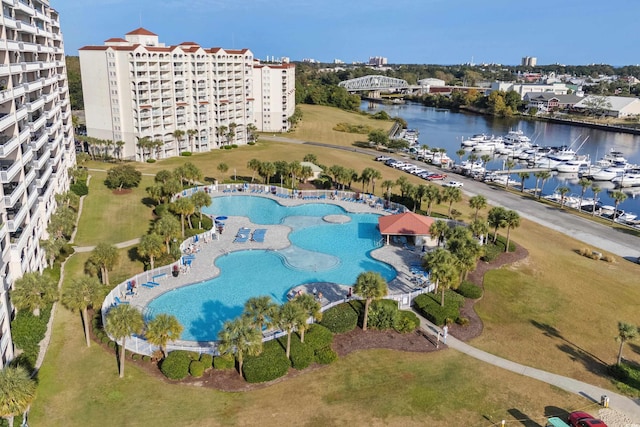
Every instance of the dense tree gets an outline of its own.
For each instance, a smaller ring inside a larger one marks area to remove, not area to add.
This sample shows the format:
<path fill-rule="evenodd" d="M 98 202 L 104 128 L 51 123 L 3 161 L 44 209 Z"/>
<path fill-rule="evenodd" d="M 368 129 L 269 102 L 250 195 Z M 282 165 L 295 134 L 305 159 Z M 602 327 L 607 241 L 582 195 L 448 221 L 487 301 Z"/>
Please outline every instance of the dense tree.
<path fill-rule="evenodd" d="M 309 294 L 302 294 L 295 297 L 294 302 L 300 306 L 304 314 L 306 319 L 311 318 L 315 321 L 318 321 L 322 319 L 321 305 L 319 301 L 313 295 Z M 302 343 L 304 343 L 304 338 L 305 332 L 309 326 L 306 321 L 297 326 L 300 333 L 300 338 Z"/>
<path fill-rule="evenodd" d="M 193 203 L 189 198 L 184 197 L 178 199 L 174 202 L 169 205 L 170 210 L 176 214 L 180 215 L 181 231 L 181 235 L 183 239 L 185 236 L 185 218 L 187 218 L 195 212 L 195 207 Z"/>
<path fill-rule="evenodd" d="M 363 321 L 363 331 L 367 331 L 368 314 L 371 302 L 387 295 L 388 291 L 388 284 L 378 272 L 364 272 L 359 274 L 354 285 L 353 290 L 355 294 L 365 298 L 365 307 Z"/>
<path fill-rule="evenodd" d="M 494 228 L 494 235 L 493 240 L 494 244 L 497 240 L 497 236 L 498 230 L 500 228 L 506 227 L 505 216 L 506 218 L 506 209 L 502 207 L 495 207 L 489 210 L 488 217 L 488 225 Z"/>
<path fill-rule="evenodd" d="M 469 200 L 469 205 L 473 210 L 474 208 L 474 220 L 475 222 L 478 218 L 479 210 L 484 209 L 487 205 L 487 198 L 482 195 L 478 195 L 471 197 Z"/>
<path fill-rule="evenodd" d="M 105 331 L 117 341 L 120 340 L 120 354 L 119 359 L 120 363 L 119 374 L 120 378 L 124 378 L 124 366 L 126 341 L 128 337 L 134 334 L 140 334 L 144 328 L 144 320 L 141 312 L 129 304 L 121 304 L 109 310 L 106 317 Z"/>
<path fill-rule="evenodd" d="M 141 181 L 142 176 L 141 172 L 136 170 L 132 165 L 127 164 L 123 165 L 119 165 L 108 170 L 105 184 L 108 188 L 122 190 L 123 188 L 127 189 L 137 187 Z"/>
<path fill-rule="evenodd" d="M 368 135 L 368 141 L 378 149 L 381 147 L 386 147 L 389 143 L 389 138 L 386 132 L 380 129 L 375 129 L 370 131 Z"/>
<path fill-rule="evenodd" d="M 435 288 L 434 292 L 437 292 L 440 287 L 441 290 L 441 306 L 444 306 L 445 294 L 445 290 L 458 285 L 459 271 L 456 266 L 457 260 L 449 250 L 443 248 L 439 248 L 434 251 L 427 253 L 424 257 L 422 262 L 424 267 L 429 273 L 431 280 L 435 282 Z"/>
<path fill-rule="evenodd" d="M 441 200 L 448 203 L 448 209 L 447 215 L 450 219 L 451 217 L 452 204 L 455 202 L 458 202 L 462 200 L 462 192 L 460 188 L 456 187 L 445 187 L 441 194 Z"/>
<path fill-rule="evenodd" d="M 98 279 L 94 277 L 85 276 L 73 280 L 64 286 L 62 292 L 61 301 L 64 306 L 71 310 L 78 310 L 82 317 L 87 348 L 90 346 L 89 321 L 87 310 L 88 308 L 97 307 L 101 304 L 105 294 L 104 288 L 101 284 Z"/>
<path fill-rule="evenodd" d="M 176 317 L 168 314 L 159 314 L 152 319 L 147 325 L 145 333 L 145 336 L 148 342 L 159 347 L 165 358 L 167 355 L 166 347 L 168 342 L 178 340 L 184 329 Z"/>
<path fill-rule="evenodd" d="M 163 239 L 163 237 L 156 233 L 153 233 L 142 236 L 137 248 L 138 255 L 142 257 L 148 257 L 151 271 L 155 268 L 154 263 L 155 259 L 161 256 L 166 252 L 166 248 Z"/>
<path fill-rule="evenodd" d="M 165 242 L 166 248 L 166 253 L 170 253 L 170 242 L 174 239 L 176 239 L 181 236 L 181 225 L 179 220 L 172 215 L 167 213 L 167 214 L 161 216 L 155 223 L 153 227 L 154 232 L 161 236 Z"/>
<path fill-rule="evenodd" d="M 483 252 L 478 240 L 474 238 L 472 232 L 469 228 L 461 226 L 457 226 L 448 234 L 446 247 L 456 259 L 456 265 L 460 273 L 460 281 L 466 278 L 469 271 L 475 269 L 478 260 Z"/>
<path fill-rule="evenodd" d="M 429 234 L 432 239 L 436 239 L 438 247 L 443 243 L 445 237 L 449 231 L 449 227 L 447 222 L 439 219 L 432 223 L 429 229 Z"/>
<path fill-rule="evenodd" d="M 273 325 L 277 315 L 278 309 L 278 305 L 274 303 L 271 297 L 267 296 L 251 297 L 245 302 L 243 316 L 247 318 L 250 324 L 262 333 L 264 329 L 269 329 Z"/>

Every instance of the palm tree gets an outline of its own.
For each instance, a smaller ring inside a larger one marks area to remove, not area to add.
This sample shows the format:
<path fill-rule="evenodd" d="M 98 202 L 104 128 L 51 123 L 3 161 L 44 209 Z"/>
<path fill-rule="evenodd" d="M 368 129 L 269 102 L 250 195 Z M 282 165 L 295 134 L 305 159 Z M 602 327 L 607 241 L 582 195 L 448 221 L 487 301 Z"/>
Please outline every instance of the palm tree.
<path fill-rule="evenodd" d="M 462 159 L 466 152 L 465 150 L 461 148 L 456 151 L 456 154 L 459 158 L 460 163 L 462 163 Z"/>
<path fill-rule="evenodd" d="M 391 180 L 384 180 L 381 185 L 385 189 L 387 202 L 391 201 L 390 200 L 391 189 L 395 186 L 395 182 Z"/>
<path fill-rule="evenodd" d="M 250 123 L 246 125 L 246 129 L 248 133 L 248 138 L 250 142 L 256 142 L 258 138 L 257 132 L 258 130 L 256 126 L 252 123 Z"/>
<path fill-rule="evenodd" d="M 229 124 L 229 131 L 227 132 L 228 142 L 232 144 L 235 143 L 235 139 L 234 139 L 237 134 L 236 130 L 238 126 L 235 122 L 233 122 Z"/>
<path fill-rule="evenodd" d="M 103 285 L 109 285 L 109 277 L 108 272 L 113 269 L 118 262 L 119 258 L 119 254 L 116 247 L 105 242 L 101 242 L 96 246 L 92 252 L 88 262 L 93 265 L 99 270 Z"/>
<path fill-rule="evenodd" d="M 7 418 L 9 426 L 12 426 L 14 417 L 25 412 L 33 401 L 36 393 L 36 382 L 31 378 L 27 369 L 21 366 L 7 366 L 0 370 L 0 417 Z"/>
<path fill-rule="evenodd" d="M 160 217 L 155 223 L 153 227 L 153 231 L 162 237 L 165 243 L 166 247 L 166 253 L 170 253 L 170 241 L 177 238 L 181 236 L 181 226 L 179 220 L 170 214 L 165 214 Z"/>
<path fill-rule="evenodd" d="M 129 304 L 121 304 L 111 309 L 107 314 L 105 329 L 108 334 L 112 336 L 117 340 L 121 340 L 120 347 L 120 378 L 124 378 L 124 367 L 126 338 L 134 334 L 140 334 L 144 328 L 144 320 L 141 312 Z"/>
<path fill-rule="evenodd" d="M 441 196 L 441 200 L 448 203 L 448 211 L 447 216 L 451 219 L 451 212 L 453 202 L 458 202 L 462 200 L 462 192 L 460 188 L 456 187 L 445 187 L 443 191 Z"/>
<path fill-rule="evenodd" d="M 484 209 L 487 205 L 487 198 L 481 195 L 477 195 L 472 197 L 469 200 L 469 206 L 473 209 L 475 209 L 474 216 L 474 221 L 478 219 L 478 214 L 480 209 Z"/>
<path fill-rule="evenodd" d="M 138 255 L 149 258 L 150 268 L 152 271 L 154 268 L 154 264 L 155 258 L 160 257 L 165 251 L 165 245 L 162 236 L 155 233 L 151 233 L 141 237 L 140 242 L 137 248 Z"/>
<path fill-rule="evenodd" d="M 195 151 L 195 147 L 193 142 L 195 137 L 198 133 L 199 132 L 195 129 L 189 129 L 186 131 L 188 138 L 190 147 L 190 151 L 193 152 Z"/>
<path fill-rule="evenodd" d="M 623 346 L 625 342 L 634 340 L 638 335 L 638 327 L 634 325 L 628 323 L 622 322 L 618 322 L 618 336 L 617 334 L 616 339 L 620 344 L 617 359 L 617 365 L 621 365 L 622 357 Z"/>
<path fill-rule="evenodd" d="M 115 149 L 114 151 L 118 160 L 122 160 L 123 150 L 124 147 L 126 143 L 124 142 L 126 141 L 119 140 L 115 142 Z"/>
<path fill-rule="evenodd" d="M 396 180 L 395 184 L 400 187 L 401 195 L 403 199 L 406 195 L 407 190 L 410 184 L 407 178 L 403 176 L 401 176 Z"/>
<path fill-rule="evenodd" d="M 274 303 L 271 297 L 267 296 L 251 297 L 245 302 L 243 316 L 249 320 L 249 323 L 262 333 L 263 329 L 269 329 L 272 325 L 275 319 L 278 309 L 278 305 Z"/>
<path fill-rule="evenodd" d="M 40 240 L 40 247 L 45 253 L 46 257 L 48 261 L 49 268 L 53 268 L 54 263 L 56 258 L 60 253 L 64 245 L 64 240 L 60 239 L 56 239 L 51 235 L 50 238 L 46 240 Z"/>
<path fill-rule="evenodd" d="M 10 299 L 17 308 L 31 311 L 35 317 L 39 317 L 42 308 L 56 301 L 58 296 L 57 291 L 56 284 L 46 276 L 36 272 L 30 272 L 24 274 L 21 278 L 17 279 L 14 284 L 14 288 L 10 293 Z"/>
<path fill-rule="evenodd" d="M 542 171 L 538 171 L 540 172 L 536 172 L 533 174 L 536 179 L 535 178 L 535 183 L 534 196 L 535 198 L 538 194 L 538 188 L 540 180 L 542 175 Z"/>
<path fill-rule="evenodd" d="M 258 356 L 262 351 L 262 333 L 256 329 L 256 327 L 251 324 L 247 318 L 241 317 L 225 322 L 222 329 L 218 335 L 219 344 L 218 347 L 221 354 L 233 354 L 238 363 L 238 371 L 240 376 L 243 377 L 243 363 L 245 355 L 252 356 Z"/>
<path fill-rule="evenodd" d="M 475 239 L 470 229 L 462 226 L 456 226 L 450 233 L 447 239 L 447 248 L 456 259 L 456 264 L 460 272 L 460 281 L 466 278 L 468 272 L 475 268 L 478 260 L 482 254 L 483 250 L 477 239 Z"/>
<path fill-rule="evenodd" d="M 488 225 L 494 228 L 494 233 L 493 242 L 495 243 L 497 239 L 498 228 L 506 227 L 505 219 L 506 213 L 506 209 L 502 207 L 495 207 L 489 210 L 488 217 Z"/>
<path fill-rule="evenodd" d="M 302 294 L 297 296 L 293 301 L 301 307 L 306 317 L 307 318 L 311 317 L 314 321 L 318 321 L 322 319 L 321 305 L 312 294 Z M 300 333 L 300 338 L 302 343 L 304 343 L 304 335 L 309 326 L 306 321 L 298 326 L 298 330 Z"/>
<path fill-rule="evenodd" d="M 579 210 L 582 210 L 582 204 L 586 190 L 591 184 L 590 180 L 586 178 L 580 178 L 579 182 L 577 183 L 579 184 L 581 188 L 581 192 L 580 199 L 578 207 Z M 595 208 L 595 198 L 594 200 L 594 210 Z"/>
<path fill-rule="evenodd" d="M 363 331 L 367 331 L 368 313 L 371 301 L 379 299 L 387 295 L 388 291 L 388 287 L 387 283 L 379 273 L 370 271 L 361 273 L 357 277 L 356 282 L 353 288 L 354 293 L 365 298 L 365 306 L 363 322 Z"/>
<path fill-rule="evenodd" d="M 624 192 L 620 191 L 614 191 L 611 195 L 611 196 L 614 200 L 615 204 L 614 213 L 612 216 L 612 223 L 617 218 L 618 212 L 618 208 L 619 204 L 626 200 L 627 196 Z"/>
<path fill-rule="evenodd" d="M 518 213 L 514 210 L 510 210 L 505 213 L 504 220 L 507 231 L 507 236 L 506 243 L 505 252 L 509 252 L 510 231 L 512 228 L 516 228 L 520 226 L 521 219 Z"/>
<path fill-rule="evenodd" d="M 202 221 L 202 208 L 210 205 L 212 201 L 211 196 L 207 193 L 203 191 L 199 191 L 190 196 L 195 209 L 199 214 L 200 221 Z"/>
<path fill-rule="evenodd" d="M 422 200 L 425 194 L 428 190 L 426 185 L 421 184 L 415 187 L 414 195 L 415 197 L 414 204 L 414 210 L 412 211 L 416 212 L 416 209 L 421 210 L 421 208 Z"/>
<path fill-rule="evenodd" d="M 90 307 L 98 307 L 101 303 L 104 297 L 104 288 L 96 277 L 85 276 L 74 280 L 63 288 L 61 301 L 64 306 L 71 310 L 77 310 L 81 313 L 87 347 L 90 347 L 90 341 L 89 326 L 87 310 Z"/>
<path fill-rule="evenodd" d="M 276 174 L 276 169 L 275 165 L 271 162 L 263 162 L 260 167 L 259 172 L 260 175 L 264 176 L 265 180 L 265 184 L 269 184 L 270 180 L 271 177 Z"/>
<path fill-rule="evenodd" d="M 434 202 L 439 204 L 441 197 L 440 189 L 436 186 L 432 184 L 428 184 L 426 189 L 424 193 L 423 198 L 427 203 L 427 209 L 426 213 L 428 216 L 431 215 L 431 210 Z"/>
<path fill-rule="evenodd" d="M 482 239 L 483 244 L 485 241 L 485 237 L 488 233 L 489 230 L 487 222 L 481 219 L 476 219 L 469 225 L 469 229 L 473 234 L 475 236 Z"/>
<path fill-rule="evenodd" d="M 507 160 L 505 163 L 505 167 L 507 168 L 507 181 L 508 183 L 508 179 L 511 174 L 511 170 L 515 167 L 516 164 L 515 161 L 511 160 Z"/>
<path fill-rule="evenodd" d="M 376 181 L 383 178 L 381 172 L 375 169 L 372 169 L 370 173 L 370 177 L 372 185 L 372 194 L 375 194 L 375 189 Z"/>
<path fill-rule="evenodd" d="M 217 170 L 223 174 L 227 172 L 229 168 L 229 167 L 226 163 L 222 162 L 218 164 L 217 169 Z"/>
<path fill-rule="evenodd" d="M 437 240 L 437 245 L 440 246 L 449 230 L 449 227 L 446 221 L 442 220 L 437 220 L 432 223 L 429 229 L 429 233 L 432 238 Z"/>
<path fill-rule="evenodd" d="M 436 281 L 434 292 L 437 292 L 438 288 L 441 287 L 441 306 L 444 306 L 444 298 L 445 290 L 453 286 L 458 281 L 459 273 L 456 267 L 456 260 L 450 251 L 442 248 L 439 248 L 425 255 L 423 259 L 423 266 L 429 273 L 431 279 Z"/>
<path fill-rule="evenodd" d="M 369 184 L 371 180 L 371 173 L 374 169 L 367 167 L 362 172 L 359 178 L 359 179 L 362 183 L 362 192 L 365 193 L 365 184 L 367 189 Z"/>
<path fill-rule="evenodd" d="M 601 192 L 601 188 L 602 187 L 598 186 L 595 182 L 591 184 L 592 193 L 593 191 L 594 204 L 592 212 L 592 216 L 595 216 L 596 211 L 596 207 L 597 195 Z"/>
<path fill-rule="evenodd" d="M 286 357 L 290 358 L 291 334 L 294 329 L 299 328 L 302 324 L 306 324 L 306 320 L 305 313 L 302 307 L 292 301 L 289 301 L 282 305 L 281 304 L 277 317 L 277 324 L 279 328 L 287 333 Z"/>
<path fill-rule="evenodd" d="M 178 340 L 183 331 L 183 327 L 175 316 L 164 314 L 159 314 L 147 324 L 145 335 L 148 342 L 159 347 L 165 358 L 167 355 L 166 346 L 168 342 Z"/>
<path fill-rule="evenodd" d="M 221 145 L 221 138 L 222 138 L 226 135 L 228 127 L 224 125 L 219 125 L 221 126 L 216 127 L 216 131 L 217 141 L 218 145 Z"/>
<path fill-rule="evenodd" d="M 570 190 L 570 188 L 565 186 L 562 186 L 557 189 L 557 190 L 561 197 L 561 199 L 560 208 L 563 209 L 566 197 L 566 195 Z"/>
<path fill-rule="evenodd" d="M 529 178 L 530 176 L 531 175 L 527 172 L 519 172 L 518 175 L 520 177 L 521 181 L 521 192 L 524 192 L 525 186 L 525 180 Z"/>
<path fill-rule="evenodd" d="M 253 183 L 255 178 L 255 174 L 259 171 L 262 164 L 262 162 L 257 159 L 253 158 L 254 159 L 249 160 L 247 164 L 248 168 L 253 171 L 253 173 L 251 179 L 251 183 Z"/>
<path fill-rule="evenodd" d="M 170 204 L 170 210 L 176 214 L 180 215 L 181 219 L 181 235 L 183 239 L 185 236 L 185 217 L 189 216 L 195 212 L 195 207 L 192 201 L 188 198 L 181 198 Z"/>
<path fill-rule="evenodd" d="M 539 173 L 541 181 L 541 184 L 540 191 L 538 194 L 538 200 L 540 200 L 541 199 L 544 186 L 545 182 L 551 177 L 551 173 L 548 171 L 543 171 Z"/>
<path fill-rule="evenodd" d="M 486 167 L 486 166 L 491 159 L 491 156 L 487 154 L 484 154 L 480 156 L 480 158 L 483 163 L 483 167 L 487 168 Z"/>

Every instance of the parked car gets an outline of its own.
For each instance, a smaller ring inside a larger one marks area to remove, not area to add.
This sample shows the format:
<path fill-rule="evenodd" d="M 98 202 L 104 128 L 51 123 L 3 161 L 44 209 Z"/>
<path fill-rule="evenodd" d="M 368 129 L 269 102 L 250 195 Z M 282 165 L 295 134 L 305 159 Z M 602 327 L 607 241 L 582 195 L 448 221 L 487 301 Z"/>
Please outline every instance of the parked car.
<path fill-rule="evenodd" d="M 374 160 L 381 162 L 386 162 L 386 161 L 391 159 L 391 158 L 387 156 L 382 155 L 375 158 L 377 159 Z"/>
<path fill-rule="evenodd" d="M 458 188 L 463 187 L 463 183 L 458 181 L 452 180 L 442 184 L 445 187 L 453 187 Z"/>
<path fill-rule="evenodd" d="M 575 411 L 570 414 L 568 418 L 568 422 L 571 427 L 607 427 L 603 421 L 593 417 L 593 416 L 588 413 L 581 411 Z"/>
<path fill-rule="evenodd" d="M 444 180 L 446 177 L 446 175 L 437 173 L 433 173 L 429 175 L 428 175 L 426 179 L 430 181 L 435 180 Z"/>

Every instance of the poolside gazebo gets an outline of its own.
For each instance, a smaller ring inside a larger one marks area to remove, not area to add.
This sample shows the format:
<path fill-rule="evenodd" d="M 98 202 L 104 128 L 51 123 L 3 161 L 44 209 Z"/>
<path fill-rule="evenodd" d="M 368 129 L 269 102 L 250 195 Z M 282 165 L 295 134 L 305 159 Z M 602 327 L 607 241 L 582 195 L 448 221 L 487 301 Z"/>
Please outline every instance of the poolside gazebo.
<path fill-rule="evenodd" d="M 416 245 L 426 245 L 431 246 L 435 245 L 435 241 L 431 237 L 429 231 L 430 227 L 435 221 L 433 218 L 411 212 L 407 212 L 399 214 L 379 217 L 378 221 L 379 229 L 387 245 L 390 243 L 390 237 L 394 236 L 411 237 Z"/>

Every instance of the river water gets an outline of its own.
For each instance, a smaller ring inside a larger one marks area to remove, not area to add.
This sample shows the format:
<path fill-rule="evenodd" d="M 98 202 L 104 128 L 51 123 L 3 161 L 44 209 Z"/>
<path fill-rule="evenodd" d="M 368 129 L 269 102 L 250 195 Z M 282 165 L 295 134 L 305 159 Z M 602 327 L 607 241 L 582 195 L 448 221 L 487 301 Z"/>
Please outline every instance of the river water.
<path fill-rule="evenodd" d="M 373 110 L 368 109 L 369 103 L 363 102 L 361 108 L 365 111 L 372 112 L 384 110 L 394 117 L 399 116 L 408 122 L 408 128 L 419 130 L 419 143 L 431 147 L 445 148 L 449 156 L 459 164 L 460 158 L 454 153 L 461 148 L 461 141 L 475 134 L 485 134 L 499 136 L 505 135 L 509 130 L 522 130 L 536 145 L 554 147 L 563 145 L 570 146 L 580 154 L 589 155 L 593 163 L 611 150 L 621 151 L 631 163 L 640 164 L 640 135 L 612 132 L 583 127 L 529 120 L 495 118 L 481 115 L 432 108 L 413 103 L 398 105 L 387 105 L 377 104 Z M 579 177 L 575 174 L 558 174 L 554 171 L 554 176 L 544 184 L 543 194 L 552 194 L 557 187 L 566 186 L 571 189 L 570 194 L 580 195 L 581 187 L 577 184 Z M 625 189 L 628 198 L 619 205 L 620 209 L 640 215 L 640 186 L 633 189 Z M 603 189 L 598 197 L 603 204 L 614 205 L 614 200 L 609 196 L 614 184 L 607 181 L 597 183 Z M 488 169 L 503 169 L 504 162 L 502 158 L 497 157 L 488 164 Z M 535 179 L 531 173 L 531 178 L 525 181 L 525 188 L 535 188 Z M 584 197 L 593 197 L 591 190 L 587 189 Z M 519 181 L 519 178 L 515 172 L 511 177 Z"/>

